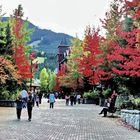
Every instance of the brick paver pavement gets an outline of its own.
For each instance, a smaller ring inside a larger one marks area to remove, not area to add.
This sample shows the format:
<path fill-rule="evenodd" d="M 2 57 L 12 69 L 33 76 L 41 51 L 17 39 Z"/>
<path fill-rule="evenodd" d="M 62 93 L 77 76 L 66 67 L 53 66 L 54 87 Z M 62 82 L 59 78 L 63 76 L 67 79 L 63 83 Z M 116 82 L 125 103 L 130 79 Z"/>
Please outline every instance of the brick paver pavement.
<path fill-rule="evenodd" d="M 16 119 L 15 108 L 8 108 L 0 107 L 0 140 L 140 140 L 140 132 L 136 131 L 137 130 L 130 129 L 121 125 L 118 118 L 108 118 L 110 117 L 105 118 L 101 116 L 97 115 L 101 109 L 101 107 L 94 105 L 84 105 L 82 104 L 71 107 L 72 106 L 65 106 L 65 104 L 64 100 L 58 100 L 55 104 L 55 108 L 53 109 L 49 109 L 49 105 L 45 99 L 43 103 L 39 108 L 35 107 L 34 106 L 33 113 L 33 117 L 31 122 L 27 122 L 27 112 L 25 108 L 24 110 L 23 108 L 21 121 L 17 121 Z"/>

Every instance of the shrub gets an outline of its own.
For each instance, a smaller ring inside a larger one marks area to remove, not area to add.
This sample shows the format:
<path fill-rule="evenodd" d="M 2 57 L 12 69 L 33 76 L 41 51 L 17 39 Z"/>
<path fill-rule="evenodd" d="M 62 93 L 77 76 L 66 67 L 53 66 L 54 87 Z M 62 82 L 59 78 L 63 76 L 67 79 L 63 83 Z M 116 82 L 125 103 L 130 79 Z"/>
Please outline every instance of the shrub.
<path fill-rule="evenodd" d="M 140 98 L 136 98 L 138 99 L 134 99 L 133 102 L 135 106 L 135 110 L 136 109 L 140 110 Z"/>
<path fill-rule="evenodd" d="M 17 91 L 13 93 L 7 90 L 3 89 L 1 92 L 0 96 L 0 100 L 15 100 L 18 94 L 19 94 L 19 90 L 17 90 Z"/>
<path fill-rule="evenodd" d="M 116 100 L 115 106 L 119 109 L 121 109 L 126 108 L 126 103 L 128 102 L 129 98 L 128 96 L 120 95 L 119 95 Z"/>
<path fill-rule="evenodd" d="M 108 88 L 103 90 L 103 95 L 106 97 L 104 98 L 109 98 L 107 97 L 111 96 L 111 88 Z"/>
<path fill-rule="evenodd" d="M 118 86 L 118 93 L 124 95 L 129 95 L 130 93 L 130 91 L 127 87 L 123 86 Z"/>
<path fill-rule="evenodd" d="M 3 99 L 8 100 L 9 98 L 9 94 L 11 93 L 7 90 L 5 90 L 1 92 L 1 99 Z"/>
<path fill-rule="evenodd" d="M 99 91 L 95 91 L 93 92 L 84 92 L 83 97 L 89 99 L 95 99 L 99 97 Z"/>

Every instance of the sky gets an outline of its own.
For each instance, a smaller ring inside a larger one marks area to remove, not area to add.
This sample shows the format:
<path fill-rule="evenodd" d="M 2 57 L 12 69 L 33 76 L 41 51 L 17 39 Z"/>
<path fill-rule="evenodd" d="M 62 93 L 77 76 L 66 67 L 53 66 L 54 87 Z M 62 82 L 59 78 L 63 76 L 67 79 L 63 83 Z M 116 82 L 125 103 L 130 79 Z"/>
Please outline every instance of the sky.
<path fill-rule="evenodd" d="M 112 0 L 0 0 L 0 5 L 2 5 L 2 10 L 4 14 L 5 12 L 7 17 L 8 16 L 12 14 L 14 9 L 18 7 L 19 4 L 21 4 L 23 8 L 24 13 L 24 17 L 26 20 L 26 18 L 35 25 L 43 29 L 49 29 L 53 31 L 58 32 L 65 33 L 74 36 L 78 35 L 77 36 L 82 39 L 84 36 L 84 32 L 86 28 L 88 25 L 96 27 L 100 26 L 101 28 L 101 23 L 99 19 L 101 19 L 105 18 L 105 12 L 109 11 L 109 5 Z"/>

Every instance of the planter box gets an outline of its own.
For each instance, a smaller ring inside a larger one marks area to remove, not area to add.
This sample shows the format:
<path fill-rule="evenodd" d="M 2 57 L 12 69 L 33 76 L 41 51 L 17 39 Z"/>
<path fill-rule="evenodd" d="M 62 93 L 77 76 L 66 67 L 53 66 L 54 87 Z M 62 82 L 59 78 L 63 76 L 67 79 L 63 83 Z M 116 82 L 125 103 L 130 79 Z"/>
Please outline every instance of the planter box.
<path fill-rule="evenodd" d="M 139 131 L 140 131 L 140 111 L 136 110 L 132 110 L 122 109 L 121 112 L 121 116 L 122 120 L 126 122 L 128 124 L 132 126 Z"/>
<path fill-rule="evenodd" d="M 9 100 L 0 100 L 0 107 L 15 107 L 15 101 L 11 100 L 13 101 Z"/>
<path fill-rule="evenodd" d="M 85 104 L 96 104 L 96 101 L 92 99 L 85 99 Z"/>

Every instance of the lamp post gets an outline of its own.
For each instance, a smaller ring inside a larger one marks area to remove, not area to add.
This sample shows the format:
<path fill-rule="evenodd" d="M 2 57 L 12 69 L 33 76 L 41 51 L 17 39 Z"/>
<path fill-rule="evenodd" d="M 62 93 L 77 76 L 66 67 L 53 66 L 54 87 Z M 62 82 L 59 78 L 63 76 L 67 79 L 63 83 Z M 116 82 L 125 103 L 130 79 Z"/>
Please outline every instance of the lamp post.
<path fill-rule="evenodd" d="M 30 61 L 31 67 L 30 71 L 32 76 L 32 59 Z M 30 79 L 30 91 L 32 87 L 32 77 Z"/>

